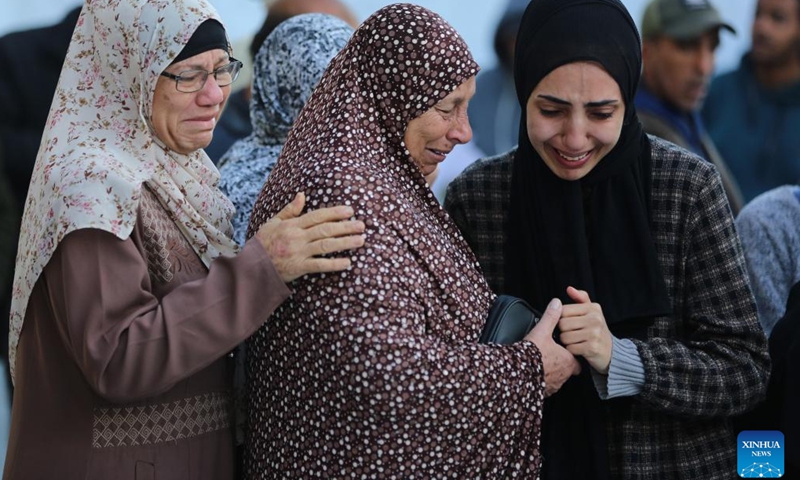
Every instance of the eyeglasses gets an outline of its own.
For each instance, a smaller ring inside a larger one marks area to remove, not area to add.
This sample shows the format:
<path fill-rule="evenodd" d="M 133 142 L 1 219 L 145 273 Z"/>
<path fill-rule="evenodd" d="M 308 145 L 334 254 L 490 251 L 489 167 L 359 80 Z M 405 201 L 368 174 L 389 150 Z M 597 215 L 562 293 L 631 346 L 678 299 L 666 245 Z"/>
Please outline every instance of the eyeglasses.
<path fill-rule="evenodd" d="M 162 72 L 161 75 L 176 81 L 176 88 L 179 92 L 188 93 L 197 92 L 203 88 L 209 76 L 212 74 L 216 82 L 219 87 L 227 86 L 233 83 L 237 78 L 243 65 L 242 62 L 231 57 L 229 63 L 218 68 L 210 72 L 205 70 L 197 69 L 183 71 L 176 75 L 168 72 Z"/>

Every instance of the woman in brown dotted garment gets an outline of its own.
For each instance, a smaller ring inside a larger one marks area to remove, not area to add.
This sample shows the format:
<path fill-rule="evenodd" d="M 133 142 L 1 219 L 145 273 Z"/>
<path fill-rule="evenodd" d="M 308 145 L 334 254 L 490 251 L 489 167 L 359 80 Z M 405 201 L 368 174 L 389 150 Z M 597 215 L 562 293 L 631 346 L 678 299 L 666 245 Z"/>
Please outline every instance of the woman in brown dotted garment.
<path fill-rule="evenodd" d="M 466 110 L 478 69 L 461 37 L 438 16 L 418 6 L 399 4 L 379 10 L 362 25 L 332 63 L 295 124 L 277 164 L 256 203 L 249 230 L 254 231 L 297 191 L 305 191 L 309 210 L 332 204 L 352 205 L 366 225 L 366 246 L 351 254 L 352 267 L 343 273 L 308 276 L 292 284 L 293 295 L 249 341 L 249 426 L 246 460 L 247 478 L 537 478 L 540 467 L 539 436 L 546 370 L 548 393 L 557 388 L 578 366 L 573 357 L 555 343 L 544 327 L 557 321 L 561 304 L 555 303 L 543 323 L 524 341 L 509 347 L 476 343 L 494 298 L 478 267 L 474 255 L 423 180 L 455 145 L 467 142 L 471 136 Z"/>

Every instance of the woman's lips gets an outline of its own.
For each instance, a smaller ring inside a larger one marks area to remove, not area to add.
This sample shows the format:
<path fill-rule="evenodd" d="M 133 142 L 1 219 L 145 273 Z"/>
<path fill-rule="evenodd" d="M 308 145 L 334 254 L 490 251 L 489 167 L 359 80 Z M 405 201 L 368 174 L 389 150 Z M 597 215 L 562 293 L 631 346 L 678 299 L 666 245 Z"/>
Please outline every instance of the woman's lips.
<path fill-rule="evenodd" d="M 567 168 L 572 169 L 580 168 L 588 162 L 592 155 L 593 150 L 583 152 L 567 153 L 551 147 L 551 149 L 554 153 L 555 158 L 559 163 Z"/>
<path fill-rule="evenodd" d="M 450 152 L 451 151 L 440 150 L 429 148 L 425 149 L 431 153 L 434 158 L 439 162 L 440 162 L 444 161 L 446 157 Z"/>
<path fill-rule="evenodd" d="M 580 161 L 584 159 L 588 156 L 590 152 L 585 152 L 576 156 L 570 156 L 560 151 L 558 151 L 559 155 L 563 158 L 568 161 L 575 162 Z"/>
<path fill-rule="evenodd" d="M 197 117 L 186 120 L 191 123 L 201 127 L 213 129 L 216 124 L 216 116 L 211 116 Z"/>

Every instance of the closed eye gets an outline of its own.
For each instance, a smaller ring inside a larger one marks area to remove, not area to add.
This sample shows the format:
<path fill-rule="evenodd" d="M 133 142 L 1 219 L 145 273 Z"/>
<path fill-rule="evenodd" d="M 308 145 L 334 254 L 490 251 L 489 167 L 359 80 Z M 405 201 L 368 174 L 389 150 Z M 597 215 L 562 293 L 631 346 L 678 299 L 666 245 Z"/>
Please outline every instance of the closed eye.
<path fill-rule="evenodd" d="M 593 117 L 600 120 L 606 120 L 612 118 L 613 114 L 613 112 L 594 112 L 590 114 Z"/>
<path fill-rule="evenodd" d="M 540 114 L 545 117 L 550 117 L 548 118 L 556 117 L 561 114 L 561 110 L 550 110 L 548 109 L 540 108 Z"/>
<path fill-rule="evenodd" d="M 182 80 L 187 82 L 191 82 L 197 79 L 202 75 L 206 73 L 205 71 L 188 70 L 182 72 L 178 75 Z"/>

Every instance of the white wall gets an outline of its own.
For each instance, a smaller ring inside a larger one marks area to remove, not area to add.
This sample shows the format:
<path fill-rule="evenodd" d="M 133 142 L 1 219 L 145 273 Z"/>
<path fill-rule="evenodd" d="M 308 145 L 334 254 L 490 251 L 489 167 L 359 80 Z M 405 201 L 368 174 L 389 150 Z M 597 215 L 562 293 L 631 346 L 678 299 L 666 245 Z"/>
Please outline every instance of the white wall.
<path fill-rule="evenodd" d="M 495 25 L 501 14 L 505 4 L 505 0 L 415 0 L 420 4 L 437 12 L 450 22 L 464 37 L 478 62 L 486 68 L 496 63 L 491 44 Z M 78 0 L 0 0 L 0 35 L 10 31 L 56 22 L 72 7 L 82 3 Z M 724 17 L 738 29 L 739 35 L 735 37 L 727 33 L 723 35 L 721 46 L 718 52 L 718 71 L 724 71 L 735 67 L 749 44 L 750 25 L 756 0 L 715 0 Z M 211 0 L 225 21 L 231 36 L 235 40 L 254 32 L 260 26 L 265 14 L 262 0 Z M 376 10 L 393 1 L 377 0 L 346 0 L 361 21 Z M 622 0 L 638 23 L 648 0 Z"/>

